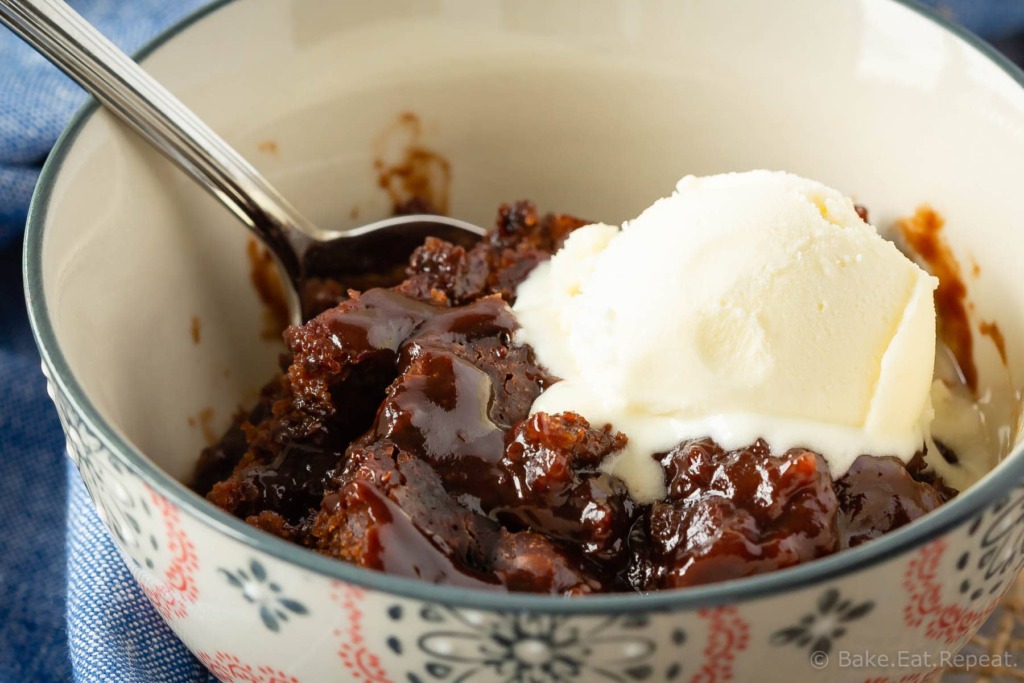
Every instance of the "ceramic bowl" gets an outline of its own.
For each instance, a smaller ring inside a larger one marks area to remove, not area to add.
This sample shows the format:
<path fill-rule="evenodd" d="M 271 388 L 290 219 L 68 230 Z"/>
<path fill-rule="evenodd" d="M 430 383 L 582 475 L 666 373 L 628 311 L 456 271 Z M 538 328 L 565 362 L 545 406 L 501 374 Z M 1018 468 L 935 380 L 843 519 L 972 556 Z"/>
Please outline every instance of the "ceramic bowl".
<path fill-rule="evenodd" d="M 440 587 L 348 566 L 263 534 L 208 504 L 184 485 L 200 450 L 273 372 L 280 345 L 261 336 L 265 313 L 250 281 L 246 233 L 216 203 L 94 105 L 77 116 L 48 161 L 31 210 L 26 256 L 27 290 L 32 319 L 71 455 L 124 557 L 156 608 L 198 657 L 225 683 L 572 681 L 920 681 L 945 664 L 985 618 L 1024 563 L 1024 464 L 1014 415 L 1004 433 L 1014 452 L 974 487 L 926 518 L 856 549 L 778 573 L 688 590 L 575 599 L 499 594 Z M 409 146 L 437 151 L 450 163 L 449 212 L 488 225 L 499 202 L 526 197 L 543 207 L 616 222 L 635 215 L 685 175 L 764 167 L 790 170 L 841 188 L 869 206 L 875 223 L 883 227 L 928 201 L 947 219 L 946 237 L 967 269 L 972 324 L 997 320 L 1007 342 L 1005 368 L 989 339 L 975 336 L 983 395 L 1012 392 L 1024 366 L 1024 289 L 1018 284 L 1024 248 L 1024 88 L 1022 75 L 986 46 L 910 5 L 890 0 L 837 0 L 648 2 L 641 0 L 406 0 L 402 2 L 279 0 L 220 1 L 163 36 L 144 52 L 145 66 L 251 159 L 316 222 L 352 226 L 386 214 L 392 201 L 378 183 L 380 166 Z"/>

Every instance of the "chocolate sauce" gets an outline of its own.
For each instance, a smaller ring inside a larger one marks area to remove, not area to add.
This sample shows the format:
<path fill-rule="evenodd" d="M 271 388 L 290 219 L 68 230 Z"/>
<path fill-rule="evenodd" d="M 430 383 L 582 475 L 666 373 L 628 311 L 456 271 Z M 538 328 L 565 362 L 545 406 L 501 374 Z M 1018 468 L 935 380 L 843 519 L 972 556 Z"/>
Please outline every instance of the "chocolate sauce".
<path fill-rule="evenodd" d="M 360 494 L 364 497 L 372 511 L 372 522 L 369 543 L 374 549 L 375 568 L 388 573 L 425 580 L 434 583 L 475 588 L 501 588 L 497 578 L 476 575 L 457 565 L 453 558 L 452 550 L 443 544 L 435 545 L 430 537 L 424 534 L 405 511 L 370 485 L 363 482 L 355 482 Z"/>
<path fill-rule="evenodd" d="M 600 468 L 607 458 L 625 446 L 627 437 L 572 413 L 529 415 L 533 401 L 553 382 L 527 347 L 513 343 L 517 323 L 509 308 L 519 283 L 584 221 L 566 216 L 539 216 L 528 202 L 501 207 L 495 232 L 471 246 L 430 239 L 413 254 L 403 283 L 382 289 L 376 276 L 345 284 L 328 279 L 307 282 L 305 310 L 326 308 L 304 325 L 287 329 L 284 372 L 266 387 L 256 408 L 201 457 L 196 488 L 218 505 L 259 528 L 343 561 L 388 573 L 459 586 L 572 595 L 689 586 L 789 567 L 861 543 L 919 517 L 951 495 L 932 474 L 890 458 L 860 457 L 845 476 L 834 482 L 821 456 L 801 448 L 773 454 L 762 441 L 729 452 L 707 439 L 688 441 L 656 457 L 667 471 L 668 496 L 648 506 L 633 502 L 623 482 Z"/>
<path fill-rule="evenodd" d="M 889 457 L 860 456 L 854 462 L 847 473 L 836 482 L 835 486 L 842 510 L 841 525 L 843 536 L 843 547 L 853 547 L 909 523 L 946 501 L 943 489 L 915 480 L 902 461 Z"/>
<path fill-rule="evenodd" d="M 633 581 L 641 580 L 647 589 L 689 586 L 781 569 L 835 552 L 841 547 L 837 524 L 838 504 L 827 465 L 821 456 L 800 448 L 774 456 L 763 441 L 735 451 L 726 451 L 707 438 L 686 442 L 659 457 L 666 471 L 668 494 L 665 500 L 654 503 L 645 519 L 646 544 L 640 548 Z"/>
<path fill-rule="evenodd" d="M 422 457 L 433 466 L 444 481 L 447 489 L 465 505 L 477 512 L 483 509 L 480 499 L 486 490 L 480 488 L 480 482 L 496 479 L 496 466 L 504 450 L 504 433 L 488 418 L 487 409 L 494 389 L 488 375 L 454 354 L 426 350 L 414 343 L 406 355 L 412 358 L 409 375 L 405 381 L 398 382 L 383 403 L 374 433 L 377 439 L 390 441 L 407 450 L 422 453 Z"/>

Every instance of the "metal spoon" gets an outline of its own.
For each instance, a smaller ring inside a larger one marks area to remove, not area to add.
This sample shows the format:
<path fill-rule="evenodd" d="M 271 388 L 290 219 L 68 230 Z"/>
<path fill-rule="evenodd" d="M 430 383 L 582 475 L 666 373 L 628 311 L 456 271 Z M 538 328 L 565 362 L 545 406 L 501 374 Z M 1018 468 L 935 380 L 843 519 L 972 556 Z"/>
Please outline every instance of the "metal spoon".
<path fill-rule="evenodd" d="M 272 251 L 288 277 L 290 286 L 286 292 L 292 324 L 302 322 L 298 292 L 304 276 L 322 275 L 327 263 L 334 273 L 386 272 L 405 261 L 413 249 L 429 235 L 465 245 L 485 234 L 482 228 L 453 218 L 423 214 L 394 217 L 344 232 L 322 229 L 306 218 L 236 151 L 208 127 L 204 122 L 62 0 L 0 0 L 0 21 L 55 64 L 219 200 Z"/>

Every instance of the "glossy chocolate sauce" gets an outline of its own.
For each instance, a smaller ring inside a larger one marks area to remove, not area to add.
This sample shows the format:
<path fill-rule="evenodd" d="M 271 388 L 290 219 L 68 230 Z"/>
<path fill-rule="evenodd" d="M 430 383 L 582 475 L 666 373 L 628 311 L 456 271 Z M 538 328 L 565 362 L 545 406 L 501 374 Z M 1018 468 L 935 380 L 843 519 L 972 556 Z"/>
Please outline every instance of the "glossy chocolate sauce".
<path fill-rule="evenodd" d="M 577 414 L 528 414 L 536 397 L 555 380 L 538 365 L 530 348 L 512 343 L 517 324 L 509 308 L 519 283 L 585 221 L 566 216 L 540 216 L 524 202 L 501 208 L 496 231 L 469 248 L 429 239 L 412 257 L 403 281 L 352 291 L 327 278 L 306 293 L 319 315 L 283 334 L 290 352 L 281 374 L 265 388 L 260 403 L 202 456 L 195 487 L 213 502 L 259 528 L 341 560 L 380 571 L 451 585 L 571 595 L 680 587 L 740 577 L 799 564 L 866 541 L 909 522 L 937 506 L 952 493 L 922 471 L 890 458 L 860 457 L 847 475 L 834 482 L 820 455 L 801 449 L 772 454 L 763 441 L 729 452 L 707 439 L 688 441 L 654 457 L 665 467 L 669 494 L 652 505 L 639 505 L 629 497 L 624 483 L 601 469 L 602 462 L 625 445 L 627 438 L 608 425 L 592 425 Z"/>

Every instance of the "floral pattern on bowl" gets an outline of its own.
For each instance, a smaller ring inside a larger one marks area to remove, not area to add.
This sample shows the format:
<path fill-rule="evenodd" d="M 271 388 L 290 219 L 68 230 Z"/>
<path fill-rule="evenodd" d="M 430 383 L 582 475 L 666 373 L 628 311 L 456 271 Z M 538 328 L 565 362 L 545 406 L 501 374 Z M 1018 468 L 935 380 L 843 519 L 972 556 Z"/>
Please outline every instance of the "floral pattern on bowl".
<path fill-rule="evenodd" d="M 929 653 L 958 648 L 975 632 L 1024 565 L 1021 537 L 1024 485 L 948 535 L 857 575 L 746 603 L 679 611 L 616 611 L 599 614 L 544 613 L 464 608 L 403 598 L 306 572 L 220 536 L 152 490 L 105 447 L 68 398 L 53 392 L 68 438 L 69 449 L 130 568 L 155 606 L 186 642 L 204 642 L 198 656 L 224 683 L 311 683 L 352 681 L 360 683 L 483 683 L 496 680 L 523 683 L 673 681 L 700 683 L 751 680 L 767 660 L 776 671 L 802 677 L 815 669 L 829 680 L 926 680 L 933 667 L 901 672 L 896 678 L 885 678 L 892 671 L 840 670 L 828 659 L 840 651 L 920 649 Z M 226 612 L 266 635 L 248 639 L 201 616 Z M 877 580 L 898 589 L 902 598 L 880 605 L 867 587 Z"/>

